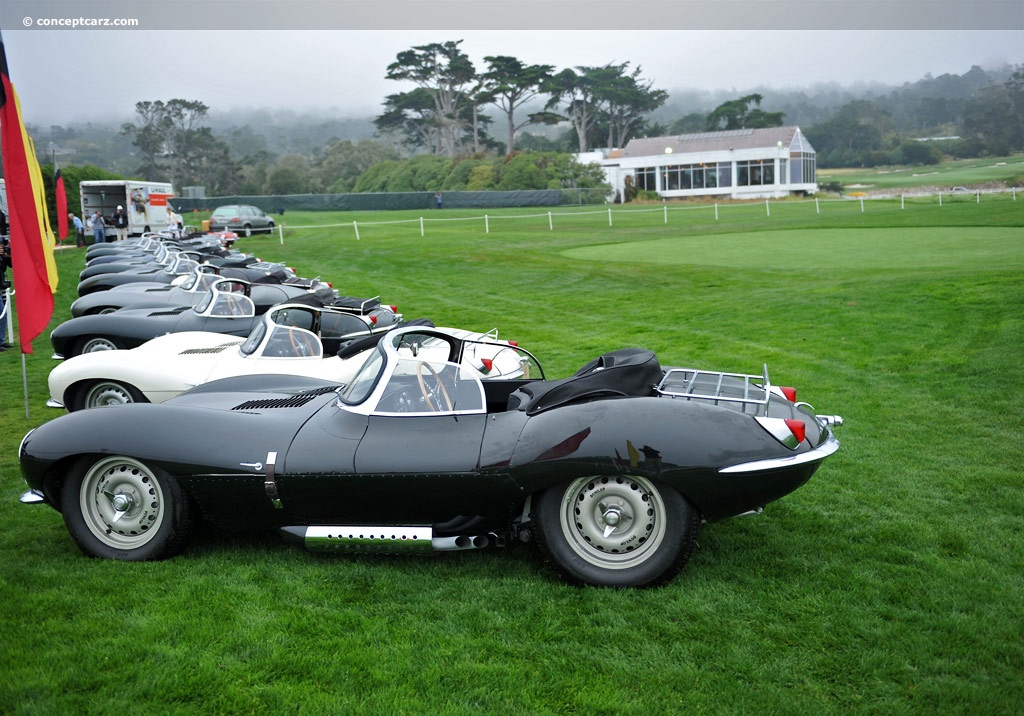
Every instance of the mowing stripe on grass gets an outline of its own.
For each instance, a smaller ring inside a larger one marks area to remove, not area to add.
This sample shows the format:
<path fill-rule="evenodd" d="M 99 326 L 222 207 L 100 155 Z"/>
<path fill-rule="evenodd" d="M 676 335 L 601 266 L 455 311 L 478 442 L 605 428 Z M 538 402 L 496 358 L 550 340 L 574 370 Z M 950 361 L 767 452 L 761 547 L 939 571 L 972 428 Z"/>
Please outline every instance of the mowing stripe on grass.
<path fill-rule="evenodd" d="M 1024 237 L 1019 227 L 902 228 L 789 230 L 686 236 L 573 248 L 561 253 L 567 257 L 591 261 L 712 266 L 777 270 L 819 270 L 823 269 L 872 270 L 905 270 L 919 268 L 949 268 L 974 270 L 1024 268 Z"/>

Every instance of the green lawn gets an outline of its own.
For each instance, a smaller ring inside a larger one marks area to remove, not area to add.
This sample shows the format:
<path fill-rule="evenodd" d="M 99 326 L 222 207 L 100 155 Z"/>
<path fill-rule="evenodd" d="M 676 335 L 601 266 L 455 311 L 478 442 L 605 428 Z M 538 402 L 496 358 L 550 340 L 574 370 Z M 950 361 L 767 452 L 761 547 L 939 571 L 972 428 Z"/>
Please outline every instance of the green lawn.
<path fill-rule="evenodd" d="M 1024 155 L 1015 155 L 1007 157 L 979 158 L 946 161 L 934 166 L 883 167 L 866 169 L 841 169 L 819 168 L 817 176 L 818 182 L 839 181 L 846 186 L 863 186 L 878 189 L 885 189 L 901 187 L 938 186 L 947 187 L 979 185 L 989 182 L 1007 182 L 1024 180 Z"/>
<path fill-rule="evenodd" d="M 688 568 L 665 589 L 619 591 L 567 587 L 546 570 L 531 547 L 411 558 L 319 556 L 286 547 L 276 536 L 241 537 L 206 528 L 184 556 L 161 563 L 127 564 L 88 560 L 77 551 L 56 511 L 19 504 L 18 444 L 27 429 L 59 414 L 43 407 L 50 350 L 44 335 L 27 358 L 29 417 L 22 399 L 21 361 L 15 350 L 0 356 L 0 535 L 0 713 L 405 714 L 1006 714 L 1024 713 L 1024 519 L 1021 351 L 1024 339 L 1024 202 L 1007 195 L 960 202 L 787 202 L 716 207 L 684 204 L 649 211 L 616 206 L 611 227 L 603 209 L 530 210 L 486 212 L 425 212 L 422 237 L 418 212 L 287 214 L 285 234 L 242 240 L 239 247 L 333 281 L 342 292 L 394 302 L 407 317 L 428 316 L 440 325 L 499 331 L 537 354 L 551 377 L 565 376 L 603 350 L 640 344 L 656 351 L 663 362 L 754 373 L 767 361 L 774 382 L 792 385 L 821 412 L 843 414 L 842 447 L 806 486 L 755 516 L 707 525 Z M 62 280 L 53 325 L 66 318 L 84 256 L 70 248 L 56 254 Z"/>

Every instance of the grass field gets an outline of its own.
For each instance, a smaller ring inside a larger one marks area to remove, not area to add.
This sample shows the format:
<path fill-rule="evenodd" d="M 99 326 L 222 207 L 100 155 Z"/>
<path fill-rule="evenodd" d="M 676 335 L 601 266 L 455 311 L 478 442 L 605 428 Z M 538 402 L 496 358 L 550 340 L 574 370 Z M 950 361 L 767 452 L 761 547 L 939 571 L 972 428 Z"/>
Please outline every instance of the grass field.
<path fill-rule="evenodd" d="M 977 186 L 995 182 L 1015 182 L 1018 187 L 1024 179 L 1024 156 L 1016 155 L 1008 157 L 1003 157 L 946 161 L 934 166 L 885 167 L 865 169 L 839 169 L 823 168 L 818 170 L 817 177 L 819 182 L 840 181 L 846 186 L 869 187 L 873 189 L 890 189 L 900 187 L 936 186 L 950 188 L 957 186 Z"/>
<path fill-rule="evenodd" d="M 419 214 L 287 214 L 285 235 L 242 240 L 239 247 L 333 281 L 344 294 L 380 296 L 410 317 L 429 316 L 438 324 L 499 331 L 539 355 L 549 376 L 562 377 L 607 349 L 639 345 L 654 349 L 663 363 L 757 373 L 766 361 L 775 383 L 792 385 L 821 412 L 843 414 L 842 447 L 806 486 L 753 517 L 707 525 L 687 569 L 664 589 L 632 591 L 569 588 L 548 572 L 530 547 L 416 558 L 325 557 L 298 552 L 271 535 L 251 539 L 206 528 L 184 556 L 161 563 L 127 564 L 89 560 L 79 553 L 53 509 L 21 505 L 16 449 L 26 430 L 58 414 L 43 407 L 50 348 L 44 334 L 26 360 L 30 400 L 26 419 L 18 352 L 0 353 L 0 552 L 0 713 L 323 714 L 958 714 L 1015 715 L 1024 712 L 1024 418 L 1021 411 L 1024 334 L 1024 201 L 1002 196 L 959 202 L 821 202 L 738 205 L 647 211 L 587 211 L 502 211 L 481 222 L 482 212 L 429 212 L 421 236 Z M 70 248 L 56 254 L 62 279 L 53 326 L 67 316 L 83 254 Z"/>

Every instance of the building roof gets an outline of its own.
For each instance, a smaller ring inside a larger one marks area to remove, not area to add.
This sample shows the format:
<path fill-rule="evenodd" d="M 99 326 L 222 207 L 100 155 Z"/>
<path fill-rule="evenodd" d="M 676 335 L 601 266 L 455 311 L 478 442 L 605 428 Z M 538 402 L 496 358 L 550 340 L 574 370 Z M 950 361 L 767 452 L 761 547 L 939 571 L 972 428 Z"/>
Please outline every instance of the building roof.
<path fill-rule="evenodd" d="M 813 148 L 797 126 L 728 130 L 661 137 L 637 138 L 630 140 L 622 151 L 621 157 L 639 157 L 679 153 L 687 154 L 691 153 L 775 147 L 779 142 L 792 151 L 814 152 Z"/>

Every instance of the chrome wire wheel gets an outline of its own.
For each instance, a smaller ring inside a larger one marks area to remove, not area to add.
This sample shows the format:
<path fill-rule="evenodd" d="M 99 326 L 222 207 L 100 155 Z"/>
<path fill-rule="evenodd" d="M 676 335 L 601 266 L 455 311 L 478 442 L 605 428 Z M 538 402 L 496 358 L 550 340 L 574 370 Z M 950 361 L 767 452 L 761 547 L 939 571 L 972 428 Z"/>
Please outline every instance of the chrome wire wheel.
<path fill-rule="evenodd" d="M 93 536 L 104 545 L 120 550 L 132 550 L 146 545 L 155 537 L 165 518 L 167 511 L 163 488 L 152 472 L 142 463 L 131 458 L 120 456 L 99 460 L 84 475 L 79 493 L 79 507 L 86 527 Z"/>
<path fill-rule="evenodd" d="M 83 403 L 85 408 L 136 403 L 136 397 L 128 387 L 115 381 L 101 381 L 94 384 L 87 389 L 84 396 Z"/>
<path fill-rule="evenodd" d="M 589 563 L 608 569 L 624 569 L 638 565 L 656 553 L 665 536 L 666 530 L 665 506 L 659 490 L 643 477 L 613 477 L 587 478 L 576 479 L 563 494 L 559 515 L 562 533 L 570 549 Z"/>

